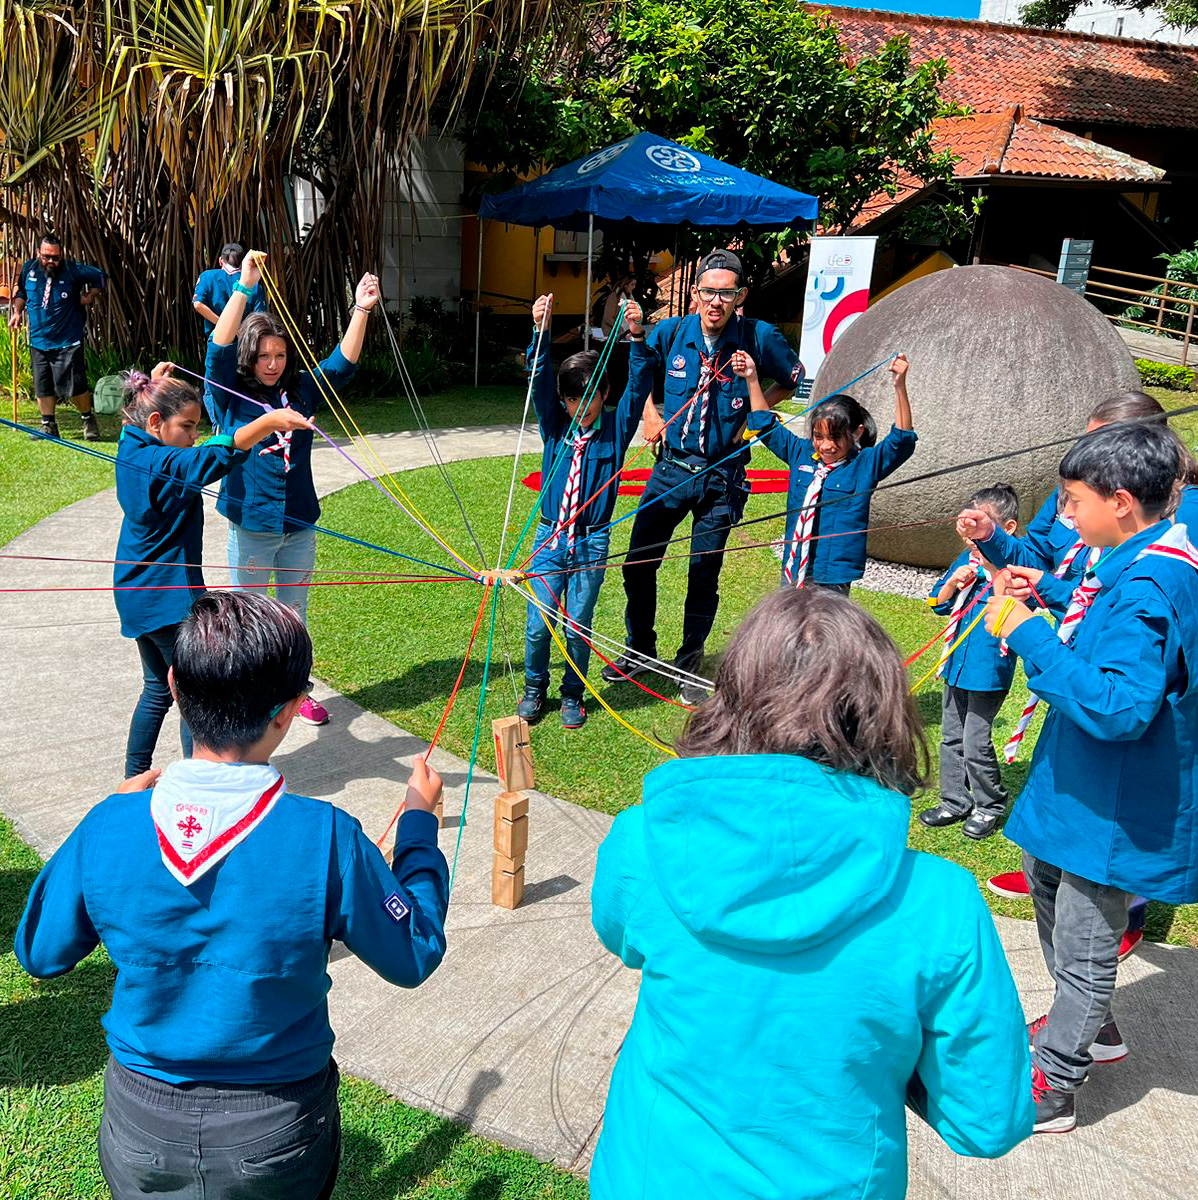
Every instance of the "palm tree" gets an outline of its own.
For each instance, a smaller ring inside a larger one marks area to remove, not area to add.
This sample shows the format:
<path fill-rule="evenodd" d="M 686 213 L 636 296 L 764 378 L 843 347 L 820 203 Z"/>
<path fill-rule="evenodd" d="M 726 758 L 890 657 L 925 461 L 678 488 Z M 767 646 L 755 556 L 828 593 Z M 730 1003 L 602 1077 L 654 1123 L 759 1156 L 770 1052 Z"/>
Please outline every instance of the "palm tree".
<path fill-rule="evenodd" d="M 293 311 L 307 313 L 313 337 L 322 343 L 335 336 L 346 305 L 349 278 L 377 263 L 385 185 L 399 172 L 412 139 L 428 131 L 436 103 L 439 125 L 451 125 L 477 65 L 531 40 L 559 41 L 579 29 L 592 6 L 537 0 L 78 0 L 0 0 L 0 215 L 22 247 L 31 246 L 39 229 L 53 227 L 66 238 L 71 256 L 101 264 L 111 279 L 101 318 L 106 342 L 125 348 L 195 345 L 196 325 L 188 302 L 195 278 L 230 237 L 268 250 Z M 293 180 L 307 180 L 324 201 L 322 211 L 310 229 L 298 228 Z"/>

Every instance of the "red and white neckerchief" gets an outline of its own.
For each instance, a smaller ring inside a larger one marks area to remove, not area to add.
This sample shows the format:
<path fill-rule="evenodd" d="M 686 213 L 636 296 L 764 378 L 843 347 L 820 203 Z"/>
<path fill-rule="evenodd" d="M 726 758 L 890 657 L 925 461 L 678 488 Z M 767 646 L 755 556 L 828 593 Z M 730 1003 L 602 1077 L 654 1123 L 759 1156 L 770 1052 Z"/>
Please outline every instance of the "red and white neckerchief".
<path fill-rule="evenodd" d="M 573 443 L 573 451 L 564 489 L 557 522 L 557 529 L 549 548 L 553 550 L 558 544 L 564 531 L 566 535 L 568 551 L 572 551 L 575 543 L 575 529 L 579 508 L 581 487 L 582 467 L 587 446 L 597 427 L 593 426 L 584 431 L 576 432 Z"/>
<path fill-rule="evenodd" d="M 701 453 L 706 453 L 706 443 L 707 421 L 710 402 L 711 385 L 715 382 L 728 382 L 716 363 L 718 350 L 709 357 L 699 350 L 701 365 L 699 379 L 695 394 L 689 406 L 680 436 L 680 443 L 684 446 L 695 410 L 695 398 L 701 396 L 698 426 L 698 448 Z"/>
<path fill-rule="evenodd" d="M 45 281 L 41 303 L 41 309 L 47 309 L 51 298 L 53 284 L 53 278 L 48 272 L 45 277 Z"/>
<path fill-rule="evenodd" d="M 798 588 L 802 587 L 808 572 L 812 555 L 811 539 L 817 508 L 817 502 L 827 475 L 842 463 L 821 463 L 815 469 L 811 482 L 808 487 L 795 529 L 783 565 L 783 571 L 786 582 Z M 795 562 L 797 554 L 798 559 L 797 568 Z"/>
<path fill-rule="evenodd" d="M 268 765 L 219 763 L 191 759 L 169 764 L 150 794 L 150 808 L 162 861 L 169 872 L 184 886 L 190 886 L 221 861 L 260 825 L 286 790 L 284 776 Z"/>
<path fill-rule="evenodd" d="M 1058 635 L 1063 642 L 1069 642 L 1101 587 L 1101 582 L 1091 573 L 1102 549 L 1095 546 L 1090 552 L 1086 573 L 1080 585 L 1075 589 L 1069 606 L 1058 630 Z M 1136 560 L 1153 555 L 1181 560 L 1198 570 L 1198 552 L 1188 539 L 1188 532 L 1185 524 L 1174 524 L 1158 539 L 1146 547 L 1137 555 Z M 1015 730 L 1004 748 L 1004 758 L 1008 763 L 1012 761 L 1040 699 L 1033 694 L 1020 717 Z"/>
<path fill-rule="evenodd" d="M 259 450 L 259 455 L 263 456 L 272 453 L 281 452 L 284 463 L 284 474 L 290 473 L 291 465 L 291 445 L 292 431 L 278 431 L 275 436 L 276 440 Z M 290 407 L 288 399 L 285 392 L 280 395 L 281 407 L 286 408 Z"/>
<path fill-rule="evenodd" d="M 944 655 L 956 639 L 966 607 L 967 601 L 974 590 L 976 584 L 987 577 L 982 565 L 982 557 L 978 550 L 974 549 L 969 552 L 968 563 L 975 570 L 975 578 L 972 583 L 959 589 L 950 612 L 950 619 L 943 638 L 944 651 L 940 652 Z M 945 657 L 936 670 L 936 677 L 943 677 L 949 660 Z"/>

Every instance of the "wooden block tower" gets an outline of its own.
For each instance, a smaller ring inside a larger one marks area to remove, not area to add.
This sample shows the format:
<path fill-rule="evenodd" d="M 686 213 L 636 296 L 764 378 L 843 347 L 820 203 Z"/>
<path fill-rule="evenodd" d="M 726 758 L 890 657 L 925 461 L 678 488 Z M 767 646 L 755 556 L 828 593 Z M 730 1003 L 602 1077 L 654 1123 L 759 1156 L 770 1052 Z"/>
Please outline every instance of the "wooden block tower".
<path fill-rule="evenodd" d="M 495 799 L 492 904 L 508 909 L 515 909 L 522 901 L 524 886 L 524 863 L 528 842 L 528 822 L 529 800 L 526 790 L 534 785 L 528 724 L 517 716 L 493 721 L 496 768 L 503 790 Z"/>

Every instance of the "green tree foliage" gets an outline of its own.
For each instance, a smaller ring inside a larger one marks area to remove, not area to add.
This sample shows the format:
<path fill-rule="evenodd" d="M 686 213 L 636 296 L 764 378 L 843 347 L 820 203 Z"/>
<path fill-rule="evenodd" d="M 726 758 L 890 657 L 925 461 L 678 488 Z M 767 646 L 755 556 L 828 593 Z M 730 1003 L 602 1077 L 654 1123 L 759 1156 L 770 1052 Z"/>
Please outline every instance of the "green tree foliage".
<path fill-rule="evenodd" d="M 65 239 L 68 254 L 106 268 L 111 288 L 95 313 L 108 338 L 121 348 L 196 344 L 198 325 L 189 304 L 195 279 L 230 238 L 265 249 L 295 313 L 305 312 L 320 343 L 335 335 L 344 316 L 352 277 L 377 263 L 386 190 L 396 178 L 410 141 L 428 128 L 434 105 L 451 121 L 469 89 L 482 87 L 480 63 L 499 60 L 527 40 L 556 48 L 592 9 L 587 4 L 530 0 L 126 0 L 0 0 L 0 221 L 14 233 L 14 250 L 31 251 L 38 230 L 52 224 Z M 293 183 L 297 178 L 310 183 L 323 208 L 311 226 L 299 227 Z"/>
<path fill-rule="evenodd" d="M 1167 333 L 1185 333 L 1198 334 L 1198 320 L 1191 317 L 1190 301 L 1198 301 L 1198 246 L 1172 254 L 1163 254 L 1156 256 L 1167 264 L 1165 274 L 1169 284 L 1158 284 L 1139 299 L 1137 303 L 1124 309 L 1122 316 L 1129 321 L 1151 323 L 1159 321 L 1161 330 Z"/>
<path fill-rule="evenodd" d="M 585 50 L 568 57 L 532 53 L 499 68 L 487 105 L 472 106 L 465 130 L 468 156 L 488 167 L 523 173 L 542 163 L 553 167 L 644 128 L 821 198 L 821 228 L 843 232 L 873 195 L 894 191 L 903 174 L 951 185 L 953 157 L 933 147 L 928 127 L 933 118 L 961 111 L 942 102 L 938 90 L 948 71 L 943 59 L 913 66 L 907 38 L 895 38 L 873 55 L 852 58 L 841 43 L 832 14 L 813 11 L 797 0 L 627 0 Z M 770 261 L 798 245 L 806 233 L 794 229 L 781 234 L 750 237 L 746 245 L 751 274 L 760 277 Z M 946 231 L 968 219 L 965 206 L 956 197 L 938 206 L 936 220 Z M 627 236 L 607 237 L 615 270 L 625 250 L 644 250 Z M 640 230 L 636 236 L 667 248 L 662 234 Z"/>
<path fill-rule="evenodd" d="M 1116 7 L 1142 12 L 1151 11 L 1159 16 L 1163 25 L 1183 30 L 1198 28 L 1198 2 L 1194 0 L 1113 0 Z M 1064 28 L 1068 20 L 1086 6 L 1087 0 L 1033 0 L 1020 8 L 1020 18 L 1025 25 L 1047 28 Z"/>

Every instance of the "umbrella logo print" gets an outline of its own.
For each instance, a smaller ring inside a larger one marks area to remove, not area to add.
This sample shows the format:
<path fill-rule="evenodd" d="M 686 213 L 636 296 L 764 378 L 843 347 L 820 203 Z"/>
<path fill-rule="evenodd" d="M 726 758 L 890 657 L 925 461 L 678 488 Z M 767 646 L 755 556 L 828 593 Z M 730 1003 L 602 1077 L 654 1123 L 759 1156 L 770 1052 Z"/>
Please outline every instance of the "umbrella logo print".
<path fill-rule="evenodd" d="M 655 145 L 646 149 L 645 153 L 653 164 L 665 170 L 680 173 L 693 173 L 701 170 L 701 164 L 694 155 L 679 147 L 664 145 Z"/>
<path fill-rule="evenodd" d="M 598 152 L 587 159 L 577 168 L 577 174 L 586 175 L 598 169 L 622 154 L 627 146 L 628 142 L 622 142 L 606 148 Z"/>

